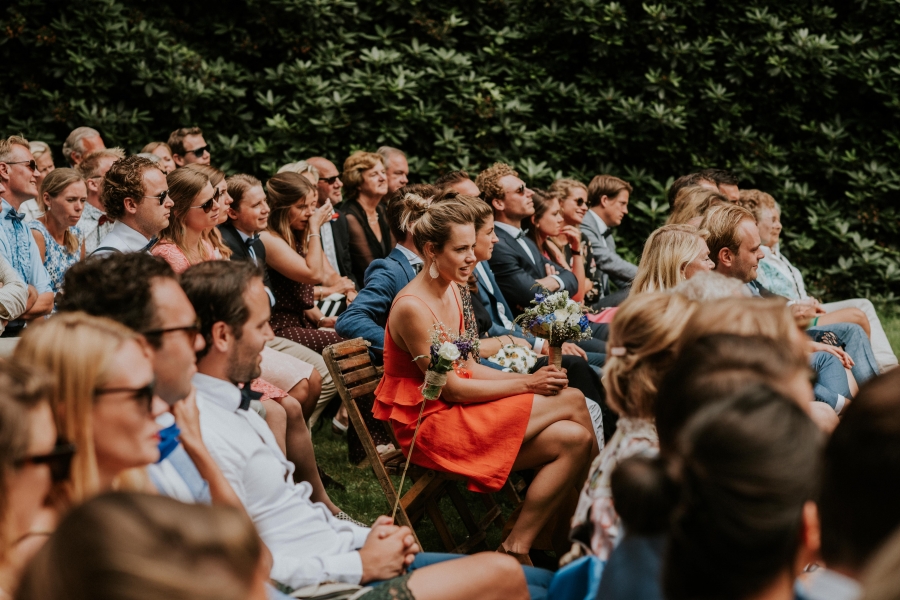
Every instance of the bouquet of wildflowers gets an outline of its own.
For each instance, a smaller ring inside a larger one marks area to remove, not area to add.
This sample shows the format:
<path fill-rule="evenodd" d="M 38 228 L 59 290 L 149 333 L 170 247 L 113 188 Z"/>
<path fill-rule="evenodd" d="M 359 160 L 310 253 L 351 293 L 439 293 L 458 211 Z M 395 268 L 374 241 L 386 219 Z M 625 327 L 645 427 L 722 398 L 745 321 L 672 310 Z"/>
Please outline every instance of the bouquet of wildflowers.
<path fill-rule="evenodd" d="M 540 292 L 536 294 L 531 306 L 515 319 L 525 332 L 547 340 L 550 346 L 551 363 L 558 367 L 561 365 L 561 346 L 564 342 L 590 339 L 592 335 L 586 313 L 588 309 L 569 298 L 567 291 L 564 290 L 550 294 Z"/>
<path fill-rule="evenodd" d="M 438 399 L 447 380 L 447 374 L 452 370 L 459 372 L 462 362 L 479 352 L 479 339 L 472 333 L 464 330 L 459 337 L 453 339 L 448 336 L 440 323 L 436 323 L 431 334 L 430 362 L 426 372 L 422 389 L 423 400 L 403 472 L 392 516 L 394 519 L 402 494 L 402 489 L 415 445 L 426 401 Z M 423 355 L 413 358 L 414 361 L 427 356 Z"/>

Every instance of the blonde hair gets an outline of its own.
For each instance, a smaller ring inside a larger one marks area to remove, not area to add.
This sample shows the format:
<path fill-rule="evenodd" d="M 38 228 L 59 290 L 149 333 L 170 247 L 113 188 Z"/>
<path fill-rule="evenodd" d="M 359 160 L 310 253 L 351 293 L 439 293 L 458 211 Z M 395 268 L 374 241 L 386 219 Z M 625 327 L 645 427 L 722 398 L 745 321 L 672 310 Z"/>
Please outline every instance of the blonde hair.
<path fill-rule="evenodd" d="M 561 203 L 565 201 L 571 194 L 574 189 L 582 189 L 587 193 L 588 187 L 581 182 L 574 179 L 560 179 L 554 181 L 547 190 L 548 194 L 553 195 L 558 197 Z"/>
<path fill-rule="evenodd" d="M 174 203 L 171 212 L 168 226 L 159 235 L 159 239 L 172 242 L 181 250 L 192 265 L 212 258 L 207 252 L 203 235 L 199 239 L 196 247 L 190 248 L 185 246 L 186 229 L 185 220 L 192 203 L 199 193 L 211 182 L 208 174 L 198 169 L 184 168 L 178 168 L 166 176 L 170 196 Z"/>
<path fill-rule="evenodd" d="M 682 270 L 698 256 L 709 233 L 689 225 L 666 225 L 654 231 L 646 241 L 635 278 L 631 288 L 631 295 L 648 292 L 668 290 L 679 284 L 684 278 Z"/>
<path fill-rule="evenodd" d="M 267 181 L 265 189 L 269 206 L 271 210 L 268 221 L 268 230 L 283 239 L 292 248 L 297 248 L 295 239 L 290 223 L 290 208 L 299 201 L 304 199 L 312 192 L 317 192 L 317 188 L 301 175 L 294 172 L 284 172 L 275 175 Z M 307 249 L 308 239 L 304 236 L 301 242 L 301 246 L 304 253 Z"/>
<path fill-rule="evenodd" d="M 742 336 L 762 336 L 794 349 L 805 357 L 805 349 L 803 345 L 796 342 L 803 337 L 784 298 L 766 298 L 745 297 L 743 298 L 726 298 L 700 304 L 700 308 L 694 315 L 684 332 L 684 345 L 705 336 L 719 334 L 730 334 Z"/>
<path fill-rule="evenodd" d="M 603 382 L 607 393 L 607 404 L 621 416 L 652 419 L 655 411 L 656 396 L 660 382 L 676 358 L 682 345 L 682 339 L 685 328 L 697 309 L 697 304 L 678 294 L 655 292 L 630 297 L 620 305 L 610 326 L 609 338 L 607 343 L 610 353 L 605 366 Z"/>
<path fill-rule="evenodd" d="M 73 459 L 70 479 L 55 490 L 64 505 L 75 505 L 101 492 L 95 447 L 92 417 L 96 389 L 104 387 L 110 377 L 110 362 L 128 340 L 143 344 L 141 336 L 112 319 L 91 316 L 81 312 L 56 314 L 53 318 L 27 327 L 14 351 L 15 360 L 39 367 L 54 375 L 49 397 L 54 413 L 59 434 L 75 445 L 78 450 Z M 137 477 L 132 474 L 124 474 L 116 482 L 127 486 L 138 485 Z"/>
<path fill-rule="evenodd" d="M 292 172 L 300 174 L 309 173 L 318 181 L 319 177 L 319 172 L 316 167 L 304 160 L 302 160 L 295 162 L 286 164 L 278 169 L 277 173 Z"/>
<path fill-rule="evenodd" d="M 37 159 L 44 155 L 46 153 L 52 159 L 52 152 L 48 144 L 42 141 L 33 141 L 35 140 L 29 142 L 30 149 L 34 158 Z"/>
<path fill-rule="evenodd" d="M 358 198 L 360 188 L 364 180 L 362 173 L 374 167 L 379 163 L 386 167 L 382 156 L 376 153 L 361 151 L 356 151 L 345 160 L 341 177 L 344 187 L 345 198 L 349 201 Z"/>
<path fill-rule="evenodd" d="M 679 293 L 692 300 L 699 302 L 704 302 L 726 298 L 747 296 L 749 291 L 741 280 L 711 271 L 697 273 L 689 279 L 681 282 L 673 288 L 672 292 Z"/>
<path fill-rule="evenodd" d="M 41 183 L 38 198 L 38 203 L 43 209 L 46 215 L 47 208 L 44 202 L 44 193 L 53 198 L 60 194 L 70 185 L 77 182 L 85 182 L 84 178 L 78 170 L 69 168 L 59 168 L 54 170 L 45 176 Z M 76 235 L 72 233 L 71 228 L 67 228 L 64 233 L 64 246 L 67 252 L 71 254 L 75 253 L 79 249 L 80 244 Z"/>
<path fill-rule="evenodd" d="M 167 143 L 159 141 L 147 143 L 141 150 L 141 153 L 148 153 L 152 154 L 157 148 L 162 147 L 168 151 L 171 157 L 172 152 L 171 147 Z"/>
<path fill-rule="evenodd" d="M 455 199 L 444 198 L 448 193 L 455 193 L 451 190 L 434 199 L 428 208 L 415 224 L 413 228 L 413 240 L 418 250 L 424 255 L 425 244 L 431 243 L 436 252 L 440 252 L 450 237 L 452 225 L 474 225 L 474 216 L 470 208 Z"/>
<path fill-rule="evenodd" d="M 703 217 L 710 208 L 719 204 L 729 203 L 726 197 L 718 192 L 702 186 L 690 186 L 680 189 L 672 202 L 671 211 L 666 224 L 686 224 L 691 220 L 699 217 Z"/>
<path fill-rule="evenodd" d="M 777 205 L 773 197 L 768 193 L 755 189 L 741 189 L 738 205 L 745 208 L 751 212 L 758 223 L 761 221 L 763 210 L 768 209 L 773 211 L 777 211 Z"/>
<path fill-rule="evenodd" d="M 214 249 L 218 249 L 223 259 L 230 259 L 233 251 L 225 244 L 218 227 L 212 227 L 209 231 L 204 231 L 201 237 L 212 245 Z M 225 173 L 213 166 L 194 163 L 183 168 L 194 170 L 209 177 L 210 184 L 215 188 L 223 181 L 225 181 Z M 223 210 L 227 210 L 223 202 Z M 226 185 L 226 194 L 227 192 L 227 183 Z"/>
<path fill-rule="evenodd" d="M 701 228 L 708 230 L 709 234 L 707 241 L 710 252 L 710 258 L 718 266 L 720 250 L 728 247 L 732 253 L 737 255 L 742 241 L 738 230 L 742 221 L 749 220 L 755 224 L 756 220 L 751 212 L 742 207 L 729 203 L 712 207 L 706 214 L 701 224 Z"/>

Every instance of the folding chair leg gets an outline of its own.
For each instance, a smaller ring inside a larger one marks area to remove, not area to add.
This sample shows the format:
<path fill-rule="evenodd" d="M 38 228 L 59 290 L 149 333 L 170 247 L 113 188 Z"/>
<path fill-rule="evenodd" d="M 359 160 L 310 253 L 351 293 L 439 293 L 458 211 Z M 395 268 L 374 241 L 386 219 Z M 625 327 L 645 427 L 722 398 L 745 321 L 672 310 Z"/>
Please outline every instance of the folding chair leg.
<path fill-rule="evenodd" d="M 425 503 L 425 509 L 436 529 L 447 551 L 452 552 L 456 552 L 456 545 L 439 507 L 433 498 L 429 498 Z"/>

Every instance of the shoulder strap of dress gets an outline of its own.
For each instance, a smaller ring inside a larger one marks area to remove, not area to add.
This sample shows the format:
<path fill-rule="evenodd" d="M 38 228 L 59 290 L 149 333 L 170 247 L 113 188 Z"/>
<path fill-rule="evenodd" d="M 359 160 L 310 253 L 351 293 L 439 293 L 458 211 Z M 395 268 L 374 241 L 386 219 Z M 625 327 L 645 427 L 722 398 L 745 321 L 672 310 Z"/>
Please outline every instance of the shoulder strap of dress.
<path fill-rule="evenodd" d="M 437 316 L 426 302 L 422 299 L 412 294 L 406 294 L 399 296 L 395 297 L 394 301 L 392 303 L 392 309 L 394 304 L 401 298 L 410 297 L 414 298 L 419 301 L 426 306 L 433 316 L 438 322 L 439 320 Z"/>

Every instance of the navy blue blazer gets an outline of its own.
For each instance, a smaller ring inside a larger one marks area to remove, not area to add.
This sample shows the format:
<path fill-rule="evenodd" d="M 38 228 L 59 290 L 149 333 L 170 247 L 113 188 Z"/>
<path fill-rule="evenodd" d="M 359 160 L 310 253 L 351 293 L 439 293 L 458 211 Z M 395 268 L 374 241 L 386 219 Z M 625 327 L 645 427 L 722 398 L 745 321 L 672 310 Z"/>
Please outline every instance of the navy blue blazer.
<path fill-rule="evenodd" d="M 487 333 L 492 337 L 497 337 L 503 335 L 511 335 L 526 339 L 533 344 L 534 337 L 526 333 L 515 323 L 513 330 L 507 330 L 499 314 L 498 305 L 503 306 L 505 317 L 511 321 L 514 319 L 514 314 L 502 293 L 489 263 L 482 261 L 481 265 L 487 276 L 487 286 L 478 268 L 475 269 L 479 299 L 491 315 L 492 327 Z M 494 291 L 492 295 L 488 290 L 489 286 Z"/>
<path fill-rule="evenodd" d="M 524 238 L 536 262 L 531 259 L 513 236 L 498 226 L 495 231 L 500 241 L 493 247 L 493 254 L 489 262 L 502 293 L 518 314 L 528 307 L 539 290 L 534 287 L 536 280 L 546 277 L 545 265 L 553 265 L 570 296 L 578 292 L 578 281 L 574 274 L 570 271 L 543 256 L 535 243 L 528 237 Z"/>
<path fill-rule="evenodd" d="M 415 272 L 404 254 L 395 247 L 386 258 L 374 260 L 365 271 L 363 287 L 356 298 L 338 318 L 335 328 L 339 335 L 348 339 L 360 337 L 372 343 L 370 348 L 377 363 L 381 364 L 384 345 L 384 331 L 389 311 L 396 296 L 415 276 Z"/>

